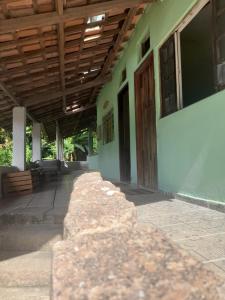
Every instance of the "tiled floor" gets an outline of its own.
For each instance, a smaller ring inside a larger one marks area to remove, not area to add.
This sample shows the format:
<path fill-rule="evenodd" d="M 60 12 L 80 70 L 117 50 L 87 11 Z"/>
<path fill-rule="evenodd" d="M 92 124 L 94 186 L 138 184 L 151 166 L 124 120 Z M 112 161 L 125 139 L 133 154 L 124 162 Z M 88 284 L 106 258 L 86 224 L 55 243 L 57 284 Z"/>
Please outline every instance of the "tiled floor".
<path fill-rule="evenodd" d="M 140 222 L 149 224 L 161 230 L 172 240 L 188 250 L 208 267 L 221 275 L 225 278 L 225 214 L 214 210 L 179 200 L 166 198 L 166 196 L 159 193 L 152 193 L 144 190 L 132 188 L 123 184 L 119 184 L 122 191 L 125 192 L 127 199 L 135 203 L 138 211 L 138 216 Z M 68 175 L 63 176 L 56 181 L 50 182 L 40 191 L 31 195 L 21 197 L 14 202 L 10 202 L 0 209 L 0 221 L 2 221 L 4 215 L 13 216 L 13 215 L 20 216 L 26 215 L 26 217 L 35 215 L 38 218 L 42 219 L 47 223 L 56 222 L 61 223 L 66 213 L 73 185 L 74 178 L 80 175 L 79 171 Z"/>
<path fill-rule="evenodd" d="M 66 213 L 70 198 L 70 194 L 73 188 L 73 183 L 75 178 L 81 172 L 74 172 L 70 174 L 54 177 L 47 180 L 33 194 L 10 199 L 10 198 L 1 201 L 0 216 L 0 299 L 15 299 L 19 300 L 32 299 L 37 299 L 50 300 L 51 275 L 52 255 L 52 246 L 58 241 L 62 240 L 63 227 L 62 223 Z"/>
<path fill-rule="evenodd" d="M 56 223 L 61 223 L 64 218 L 67 211 L 68 206 L 71 192 L 73 188 L 73 183 L 76 176 L 80 176 L 78 175 L 82 172 L 77 171 L 70 174 L 61 176 L 52 180 L 48 182 L 37 191 L 30 195 L 22 196 L 17 198 L 11 199 L 6 199 L 4 203 L 1 203 L 0 214 L 0 222 L 5 221 L 4 216 L 12 217 L 15 216 L 20 219 L 24 216 L 27 220 L 32 217 L 34 217 L 38 220 L 50 223 L 56 221 Z"/>
<path fill-rule="evenodd" d="M 163 195 L 155 193 L 132 195 L 125 189 L 124 191 L 128 200 L 134 202 L 137 208 L 139 220 L 140 222 L 149 224 L 163 231 L 168 237 L 181 246 L 185 248 L 204 263 L 208 268 L 213 270 L 225 278 L 225 215 L 224 213 L 179 200 L 167 198 Z"/>

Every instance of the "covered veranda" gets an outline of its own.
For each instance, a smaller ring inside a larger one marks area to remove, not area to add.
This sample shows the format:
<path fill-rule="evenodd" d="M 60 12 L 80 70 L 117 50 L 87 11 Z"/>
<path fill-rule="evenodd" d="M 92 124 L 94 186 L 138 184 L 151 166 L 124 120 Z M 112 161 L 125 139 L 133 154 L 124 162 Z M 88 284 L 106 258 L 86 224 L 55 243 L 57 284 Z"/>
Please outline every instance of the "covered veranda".
<path fill-rule="evenodd" d="M 96 129 L 96 113 L 95 104 L 96 98 L 102 87 L 106 82 L 110 81 L 112 69 L 125 45 L 132 33 L 146 5 L 152 1 L 140 0 L 122 1 L 118 0 L 104 1 L 41 1 L 18 1 L 2 1 L 0 5 L 1 16 L 0 21 L 0 102 L 1 106 L 0 127 L 13 132 L 13 158 L 12 165 L 23 171 L 25 167 L 25 130 L 26 124 L 32 124 L 33 132 L 33 161 L 41 159 L 41 129 L 45 132 L 50 140 L 56 140 L 57 146 L 57 159 L 62 160 L 62 139 L 69 136 L 85 128 Z"/>
<path fill-rule="evenodd" d="M 0 126 L 13 133 L 13 167 L 22 172 L 26 169 L 25 140 L 25 132 L 26 124 L 32 124 L 33 132 L 33 161 L 41 160 L 41 129 L 45 132 L 50 140 L 57 140 L 57 160 L 63 160 L 63 151 L 62 140 L 85 128 L 96 129 L 96 114 L 95 101 L 103 85 L 111 80 L 113 67 L 131 35 L 146 5 L 154 1 L 148 0 L 86 0 L 82 1 L 70 0 L 51 0 L 37 1 L 3 0 L 0 4 Z M 1 226 L 0 239 L 0 299 L 50 299 L 49 293 L 51 280 L 52 245 L 63 238 L 63 221 L 67 211 L 74 183 L 85 171 L 70 170 L 69 174 L 61 174 L 45 183 L 34 193 L 2 202 L 0 209 L 0 222 Z M 157 228 L 222 277 L 225 273 L 225 251 L 224 212 L 182 201 L 161 193 L 147 191 L 134 186 L 119 183 L 115 183 L 125 194 L 127 199 L 135 204 L 138 212 L 139 223 L 144 223 Z M 4 172 L 11 171 L 6 168 Z"/>
<path fill-rule="evenodd" d="M 13 148 L 12 167 L 0 167 L 0 175 L 10 172 L 26 170 L 26 125 L 32 125 L 32 162 L 41 160 L 41 132 L 48 136 L 49 141 L 56 141 L 56 159 L 63 161 L 63 139 L 71 136 L 85 128 L 96 131 L 96 112 L 95 101 L 103 85 L 111 79 L 111 72 L 120 54 L 124 48 L 146 6 L 151 0 L 72 1 L 51 0 L 37 1 L 3 0 L 0 4 L 0 127 L 12 133 L 13 139 Z M 49 299 L 49 292 L 51 277 L 51 263 L 52 259 L 51 248 L 54 243 L 62 238 L 62 224 L 67 210 L 74 179 L 80 172 L 64 175 L 59 175 L 44 184 L 31 194 L 1 201 L 0 216 L 1 221 L 0 264 L 1 274 L 0 299 Z"/>

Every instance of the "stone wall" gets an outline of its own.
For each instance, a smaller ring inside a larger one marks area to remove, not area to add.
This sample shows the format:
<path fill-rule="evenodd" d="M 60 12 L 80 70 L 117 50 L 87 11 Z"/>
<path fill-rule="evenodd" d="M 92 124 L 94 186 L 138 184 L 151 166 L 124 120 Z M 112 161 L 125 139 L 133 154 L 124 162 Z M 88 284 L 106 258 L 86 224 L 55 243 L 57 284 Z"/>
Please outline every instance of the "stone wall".
<path fill-rule="evenodd" d="M 225 289 L 223 280 L 204 268 L 201 264 L 171 242 L 160 232 L 152 228 L 137 223 L 136 209 L 132 203 L 128 202 L 120 190 L 109 182 L 103 181 L 99 173 L 88 173 L 79 177 L 75 182 L 67 215 L 64 222 L 64 240 L 54 245 L 52 291 L 52 299 L 57 300 L 105 300 L 109 299 L 116 300 L 161 299 L 165 300 L 206 299 L 214 300 L 219 299 L 225 299 Z"/>

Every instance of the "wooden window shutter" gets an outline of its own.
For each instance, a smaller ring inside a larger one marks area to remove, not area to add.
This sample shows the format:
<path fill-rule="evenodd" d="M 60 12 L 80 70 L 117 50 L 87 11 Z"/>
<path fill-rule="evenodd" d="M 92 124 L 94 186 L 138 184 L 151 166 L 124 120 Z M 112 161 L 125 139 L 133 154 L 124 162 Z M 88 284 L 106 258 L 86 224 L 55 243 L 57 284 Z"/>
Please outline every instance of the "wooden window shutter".
<path fill-rule="evenodd" d="M 175 39 L 173 34 L 165 43 L 164 43 L 160 50 L 160 61 L 161 83 L 161 117 L 166 116 L 176 111 L 177 111 L 177 94 L 176 71 L 176 67 L 175 44 Z"/>
<path fill-rule="evenodd" d="M 215 53 L 216 67 L 216 81 L 218 90 L 224 89 L 225 87 L 225 1 L 223 0 L 212 0 L 213 8 L 213 12 L 214 34 Z"/>
<path fill-rule="evenodd" d="M 113 110 L 111 110 L 107 115 L 103 117 L 103 144 L 106 144 L 112 142 L 114 138 L 114 117 Z"/>

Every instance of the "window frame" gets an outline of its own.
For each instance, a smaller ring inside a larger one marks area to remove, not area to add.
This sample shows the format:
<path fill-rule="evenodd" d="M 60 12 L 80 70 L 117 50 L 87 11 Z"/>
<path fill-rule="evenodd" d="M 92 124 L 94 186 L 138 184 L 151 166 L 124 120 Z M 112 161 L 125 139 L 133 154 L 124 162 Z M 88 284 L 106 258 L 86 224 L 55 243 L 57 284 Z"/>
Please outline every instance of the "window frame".
<path fill-rule="evenodd" d="M 217 0 L 202 0 L 194 5 L 194 6 L 174 30 L 170 34 L 160 45 L 159 50 L 159 69 L 161 74 L 161 69 L 160 50 L 170 37 L 174 35 L 175 45 L 175 51 L 176 79 L 177 101 L 177 111 L 174 112 L 167 115 L 163 115 L 163 105 L 162 92 L 161 94 L 161 100 L 160 117 L 163 118 L 169 116 L 174 113 L 184 108 L 183 101 L 183 95 L 182 76 L 181 43 L 180 37 L 181 33 L 191 22 L 200 12 L 206 5 L 210 3 L 212 7 L 212 13 L 214 14 L 215 7 L 213 1 Z M 218 87 L 218 84 L 216 78 L 216 69 L 217 65 L 215 59 L 216 54 L 214 52 L 213 56 L 214 64 L 215 75 L 214 73 L 215 82 L 215 86 Z M 213 37 L 213 41 L 214 45 L 212 46 L 213 52 L 218 51 L 215 45 L 215 38 L 214 27 L 212 23 Z M 162 85 L 161 76 L 160 74 L 160 78 L 161 92 L 162 90 Z M 214 22 L 215 18 L 213 14 L 212 18 L 212 22 Z M 216 88 L 219 90 L 225 89 L 225 84 L 223 88 Z"/>
<path fill-rule="evenodd" d="M 163 118 L 170 115 L 171 114 L 177 111 L 177 105 L 176 108 L 173 112 L 168 112 L 170 113 L 165 112 L 165 105 L 163 97 L 164 92 L 164 88 L 162 85 L 162 66 L 161 55 L 161 51 L 170 40 L 171 39 L 173 38 L 174 47 L 175 65 L 175 73 L 176 93 L 176 103 L 177 101 L 177 83 L 176 78 L 177 80 L 176 73 L 176 60 L 175 43 L 175 37 L 173 33 L 164 41 L 164 42 L 161 46 L 159 50 L 159 62 L 160 78 L 160 82 L 161 90 L 160 88 L 161 94 L 161 103 L 160 101 L 161 107 L 160 114 L 161 118 Z"/>
<path fill-rule="evenodd" d="M 103 116 L 102 121 L 102 141 L 103 145 L 109 144 L 110 143 L 114 141 L 114 111 L 115 110 L 111 109 Z"/>
<path fill-rule="evenodd" d="M 177 83 L 177 96 L 178 110 L 180 110 L 184 108 L 183 99 L 183 93 L 182 74 L 182 70 L 181 49 L 181 33 L 192 21 L 208 3 L 211 3 L 211 0 L 202 0 L 194 6 L 194 7 L 178 26 L 175 32 L 174 31 L 175 39 L 175 55 L 176 63 Z"/>
<path fill-rule="evenodd" d="M 140 49 L 141 59 L 145 57 L 148 52 L 150 51 L 151 47 L 151 39 L 149 34 L 145 36 L 142 40 Z M 149 46 L 146 50 L 145 46 L 146 48 L 146 43 L 149 42 Z"/>
<path fill-rule="evenodd" d="M 217 29 L 217 21 L 220 17 L 225 15 L 225 5 L 222 9 L 218 10 L 216 6 L 217 2 L 216 0 L 210 0 L 212 3 L 213 23 L 214 46 L 215 74 L 215 83 L 216 89 L 218 92 L 225 89 L 225 82 L 222 84 L 220 84 L 218 76 L 218 66 L 219 64 L 223 64 L 224 70 L 225 68 L 225 58 L 222 63 L 222 61 L 221 62 L 220 53 L 219 43 L 223 38 L 225 41 L 225 31 L 224 29 L 223 33 L 218 34 Z"/>

